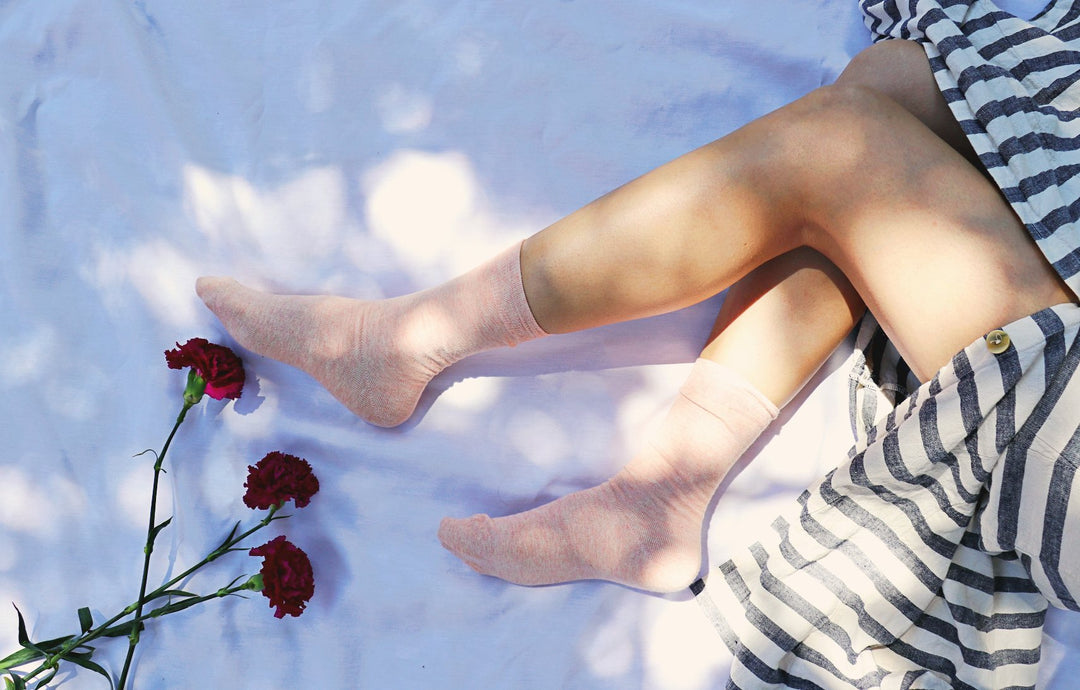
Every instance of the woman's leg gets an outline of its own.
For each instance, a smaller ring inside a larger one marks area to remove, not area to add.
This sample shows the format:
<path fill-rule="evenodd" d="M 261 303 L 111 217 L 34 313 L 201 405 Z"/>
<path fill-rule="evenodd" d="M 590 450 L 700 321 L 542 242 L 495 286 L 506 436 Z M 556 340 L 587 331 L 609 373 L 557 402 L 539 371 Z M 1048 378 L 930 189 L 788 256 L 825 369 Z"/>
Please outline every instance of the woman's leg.
<path fill-rule="evenodd" d="M 734 368 L 780 407 L 802 387 L 866 308 L 846 277 L 820 254 L 805 248 L 788 253 L 752 273 L 729 290 L 708 343 L 701 356 Z M 838 85 L 868 88 L 894 101 L 980 170 L 978 159 L 937 87 L 922 46 L 914 42 L 895 40 L 876 44 L 857 54 L 837 80 Z M 817 281 L 797 280 L 785 287 L 783 281 L 800 271 L 817 271 L 822 279 Z M 776 293 L 751 310 L 767 290 Z M 819 328 L 825 321 L 835 324 L 830 330 Z M 739 319 L 738 328 L 729 327 Z"/>
<path fill-rule="evenodd" d="M 690 305 L 729 286 L 758 265 L 799 246 L 809 246 L 826 255 L 850 281 L 921 379 L 929 377 L 975 337 L 999 325 L 1070 297 L 995 187 L 972 165 L 894 100 L 866 88 L 837 85 L 823 88 L 613 192 L 527 240 L 522 251 L 522 272 L 528 301 L 539 324 L 548 332 L 572 331 L 610 321 L 641 317 Z"/>
<path fill-rule="evenodd" d="M 690 304 L 722 290 L 757 265 L 800 244 L 821 245 L 824 238 L 803 237 L 816 228 L 800 214 L 799 200 L 776 179 L 769 179 L 771 164 L 797 171 L 795 183 L 812 182 L 819 163 L 824 171 L 844 172 L 841 159 L 828 150 L 832 143 L 814 147 L 815 127 L 826 130 L 819 143 L 842 138 L 834 153 L 872 155 L 873 140 L 859 152 L 828 119 L 828 96 L 817 94 L 670 164 L 610 194 L 526 241 L 519 260 L 514 250 L 445 287 L 393 300 L 371 302 L 319 297 L 283 297 L 254 292 L 226 279 L 200 279 L 198 292 L 242 346 L 307 370 L 357 415 L 380 426 L 393 426 L 407 420 L 428 381 L 451 362 L 485 348 L 515 343 L 548 332 L 564 332 L 662 312 Z M 936 87 L 921 47 L 901 40 L 872 46 L 856 57 L 837 83 L 870 88 L 895 104 L 941 148 L 942 140 L 975 158 Z M 906 147 L 900 130 L 883 134 L 894 147 Z M 837 184 L 866 188 L 857 171 Z M 936 353 L 939 357 L 960 341 L 954 336 Z M 883 223 L 892 222 L 892 212 L 881 207 Z M 878 194 L 893 194 L 883 177 Z M 919 194 L 897 194 L 898 205 Z M 815 103 L 819 118 L 807 117 Z M 528 302 L 520 291 L 523 274 Z M 997 214 L 1008 209 L 997 199 Z"/>
<path fill-rule="evenodd" d="M 850 205 L 827 225 L 811 227 L 803 236 L 842 257 L 859 257 L 879 246 L 941 264 L 940 251 L 958 262 L 952 272 L 985 263 L 999 268 L 1012 251 L 1034 274 L 1030 283 L 1006 272 L 951 282 L 952 273 L 928 274 L 934 285 L 911 289 L 915 299 L 906 305 L 897 284 L 864 270 L 863 288 L 879 305 L 888 300 L 891 328 L 900 320 L 911 352 L 919 352 L 922 377 L 945 362 L 943 358 L 992 326 L 1069 297 L 1033 247 L 1011 213 L 973 165 L 966 165 L 950 148 L 972 163 L 974 156 L 936 88 L 921 47 L 897 42 L 876 46 L 859 57 L 842 76 L 836 108 L 840 133 L 849 121 L 852 136 L 896 150 L 889 131 L 862 120 L 851 108 L 864 103 L 886 123 L 899 119 L 898 134 L 912 133 L 914 151 L 897 153 L 901 164 L 907 155 L 923 155 L 926 159 L 884 171 L 872 150 L 851 152 L 852 141 L 834 132 L 822 142 L 840 154 L 854 154 L 844 170 L 828 152 L 802 147 L 802 155 L 818 155 L 826 187 L 830 176 L 842 183 Z M 735 446 L 718 443 L 704 430 L 716 424 L 700 413 L 686 437 L 712 445 L 711 456 L 688 442 L 677 447 L 674 461 L 650 446 L 610 482 L 522 514 L 493 520 L 481 515 L 464 521 L 445 520 L 441 532 L 444 543 L 478 570 L 529 585 L 595 576 L 662 592 L 687 584 L 700 569 L 700 524 L 713 492 L 741 451 Z M 795 394 L 853 324 L 863 305 L 854 288 L 834 264 L 807 248 L 782 255 L 742 279 L 729 292 L 711 341 L 701 355 L 736 371 L 779 406 Z M 560 282 L 557 259 L 541 251 L 548 278 L 536 280 L 545 271 L 526 270 L 526 286 L 537 319 L 552 331 L 585 326 L 596 304 L 548 298 Z M 945 181 L 954 173 L 962 180 L 938 196 L 904 171 L 926 166 Z M 852 210 L 879 201 L 884 237 L 870 224 L 864 232 L 850 222 Z M 923 246 L 905 236 L 904 228 L 924 218 L 934 231 Z M 661 431 L 687 429 L 678 402 Z M 926 324 L 908 309 L 923 309 L 934 294 L 947 305 L 927 310 Z M 880 270 L 903 276 L 904 256 L 891 265 L 886 254 Z M 1011 303 L 997 282 L 1018 286 L 1023 294 Z M 832 200 L 834 195 L 807 183 L 812 201 Z M 941 316 L 950 313 L 965 324 L 946 330 Z M 867 184 L 899 191 L 898 198 L 875 194 Z M 789 163 L 812 173 L 815 166 L 795 157 Z M 961 313 L 969 296 L 975 313 Z M 780 145 L 788 123 L 777 126 Z M 934 348 L 935 332 L 946 338 Z M 807 127 L 806 137 L 818 136 L 813 127 Z M 768 175 L 761 177 L 762 189 L 768 189 Z"/>
<path fill-rule="evenodd" d="M 754 271 L 731 288 L 726 295 L 710 337 L 700 356 L 736 371 L 780 409 L 796 395 L 850 332 L 866 308 L 854 289 L 836 266 L 812 249 L 803 247 L 780 256 Z"/>
<path fill-rule="evenodd" d="M 569 495 L 525 513 L 494 519 L 481 515 L 464 520 L 444 520 L 439 532 L 443 544 L 479 572 L 522 584 L 547 584 L 579 579 L 604 579 L 651 591 L 668 592 L 683 589 L 700 575 L 702 529 L 708 504 L 731 467 L 774 417 L 778 408 L 794 395 L 847 334 L 864 309 L 860 299 L 834 265 L 812 249 L 801 248 L 785 254 L 756 269 L 729 290 L 709 341 L 659 429 L 644 447 L 616 476 L 596 487 Z"/>

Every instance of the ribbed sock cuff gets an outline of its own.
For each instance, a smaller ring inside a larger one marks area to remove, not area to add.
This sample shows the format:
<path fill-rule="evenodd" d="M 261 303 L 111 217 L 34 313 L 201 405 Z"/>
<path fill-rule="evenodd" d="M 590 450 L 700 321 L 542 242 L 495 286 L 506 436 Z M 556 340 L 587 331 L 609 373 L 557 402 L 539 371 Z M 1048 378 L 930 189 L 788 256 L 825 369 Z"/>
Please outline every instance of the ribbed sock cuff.
<path fill-rule="evenodd" d="M 497 293 L 494 298 L 497 302 L 499 314 L 508 339 L 506 344 L 513 345 L 547 335 L 537 322 L 528 303 L 524 289 L 520 260 L 522 242 L 507 249 L 494 260 L 494 269 L 498 275 L 495 281 Z"/>
<path fill-rule="evenodd" d="M 700 407 L 721 418 L 733 411 L 743 414 L 751 414 L 762 417 L 766 424 L 778 417 L 779 411 L 775 404 L 767 398 L 739 373 L 725 365 L 700 357 L 695 362 L 687 379 L 680 391 L 685 396 Z M 741 395 L 732 395 L 737 392 Z"/>

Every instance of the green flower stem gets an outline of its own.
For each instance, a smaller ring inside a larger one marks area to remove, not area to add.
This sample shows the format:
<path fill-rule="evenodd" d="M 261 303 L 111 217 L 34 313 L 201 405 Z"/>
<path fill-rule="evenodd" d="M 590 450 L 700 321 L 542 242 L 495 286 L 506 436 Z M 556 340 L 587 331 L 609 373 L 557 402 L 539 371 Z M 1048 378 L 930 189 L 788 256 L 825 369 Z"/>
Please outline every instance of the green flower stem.
<path fill-rule="evenodd" d="M 38 643 L 37 647 L 48 653 L 48 656 L 26 649 L 21 650 L 0 661 L 0 671 L 18 667 L 45 656 L 45 661 L 22 678 L 29 680 L 54 667 L 71 652 L 101 637 L 116 637 L 124 634 L 124 630 L 130 627 L 131 632 L 136 632 L 143 621 L 183 610 L 199 603 L 245 590 L 245 585 L 225 588 L 213 594 L 197 597 L 188 597 L 178 602 L 165 605 L 146 614 L 142 613 L 144 604 L 172 594 L 172 588 L 211 562 L 234 550 L 236 546 L 275 520 L 286 519 L 288 515 L 276 516 L 281 506 L 273 506 L 265 517 L 249 529 L 238 535 L 232 534 L 200 561 L 151 592 L 145 595 L 100 625 L 80 635 Z M 136 617 L 120 626 L 115 625 L 133 612 Z"/>
<path fill-rule="evenodd" d="M 144 549 L 144 560 L 139 593 L 135 615 L 136 622 L 141 618 L 147 586 L 150 561 L 155 539 L 160 528 L 156 523 L 156 506 L 162 466 L 170 445 L 177 431 L 184 420 L 188 411 L 197 401 L 192 401 L 185 396 L 185 402 L 167 439 L 161 451 L 156 458 L 150 504 L 147 537 Z M 118 686 L 120 690 L 125 690 L 127 678 L 136 646 L 139 641 L 139 627 L 136 623 L 131 630 L 127 654 Z"/>
<path fill-rule="evenodd" d="M 138 621 L 132 621 L 121 626 L 113 626 L 130 613 L 126 609 L 95 628 L 79 635 L 60 638 L 36 646 L 49 654 L 45 655 L 24 649 L 0 661 L 0 671 L 17 667 L 44 656 L 45 660 L 36 668 L 22 678 L 27 681 L 54 667 L 71 652 L 101 637 L 123 635 L 128 626 L 137 625 Z"/>
<path fill-rule="evenodd" d="M 139 637 L 139 627 L 137 623 L 141 617 L 146 591 L 150 559 L 156 534 L 161 529 L 156 524 L 156 506 L 162 465 L 175 434 L 184 420 L 188 411 L 197 401 L 190 401 L 185 396 L 185 401 L 173 427 L 155 461 L 147 537 L 144 549 L 144 560 L 139 595 L 135 611 L 135 620 L 131 628 L 128 651 L 120 682 L 120 690 L 124 689 L 128 672 Z M 31 677 L 52 666 L 78 646 L 94 638 L 83 639 L 89 637 L 89 632 L 79 636 L 74 636 L 62 644 L 59 651 L 48 658 L 42 665 L 27 677 Z M 131 612 L 126 609 L 104 625 L 111 625 Z"/>
<path fill-rule="evenodd" d="M 29 680 L 44 672 L 53 668 L 71 652 L 85 646 L 90 642 L 104 636 L 114 637 L 127 634 L 124 631 L 151 618 L 157 618 L 184 610 L 201 603 L 251 590 L 247 581 L 236 586 L 235 581 L 231 584 L 207 595 L 191 595 L 178 602 L 172 602 L 149 612 L 122 625 L 114 626 L 118 621 L 131 613 L 131 606 L 95 628 L 80 635 L 54 640 L 46 646 L 51 647 L 60 644 L 59 650 L 45 659 L 38 668 L 23 676 L 24 681 Z M 25 649 L 0 661 L 0 671 L 16 667 L 42 657 L 40 653 Z M 147 602 L 163 595 L 156 591 L 148 596 Z"/>
<path fill-rule="evenodd" d="M 250 591 L 246 581 L 242 584 L 238 585 L 234 584 L 220 589 L 213 593 L 205 595 L 199 595 L 188 597 L 178 602 L 172 602 L 166 605 L 153 610 L 144 616 L 146 619 L 159 617 L 184 610 L 198 604 L 215 599 L 237 594 L 244 591 Z"/>
<path fill-rule="evenodd" d="M 289 515 L 279 516 L 274 516 L 281 506 L 273 506 L 265 517 L 253 527 L 238 535 L 232 535 L 200 561 L 164 584 L 143 598 L 143 603 L 148 602 L 167 594 L 168 590 L 218 558 L 234 550 L 235 546 L 265 527 L 275 520 L 286 519 Z"/>

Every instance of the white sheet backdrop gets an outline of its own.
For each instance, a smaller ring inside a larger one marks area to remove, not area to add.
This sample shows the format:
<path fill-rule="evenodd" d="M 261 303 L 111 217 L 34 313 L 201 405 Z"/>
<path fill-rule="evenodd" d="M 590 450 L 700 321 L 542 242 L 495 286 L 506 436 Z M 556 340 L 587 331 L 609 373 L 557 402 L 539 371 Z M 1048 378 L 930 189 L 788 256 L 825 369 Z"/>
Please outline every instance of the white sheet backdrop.
<path fill-rule="evenodd" d="M 192 292 L 197 274 L 229 274 L 267 290 L 379 297 L 423 288 L 457 274 L 620 183 L 828 82 L 869 39 L 851 0 L 756 1 L 650 0 L 206 0 L 0 0 L 0 530 L 0 656 L 16 647 L 15 602 L 38 639 L 74 631 L 78 606 L 90 605 L 97 618 L 127 603 L 137 590 L 151 463 L 133 454 L 160 445 L 178 408 L 183 375 L 165 369 L 162 350 L 195 335 L 232 344 Z M 715 301 L 669 316 L 539 341 L 466 361 L 438 377 L 415 418 L 401 430 L 379 430 L 356 420 L 306 376 L 274 362 L 248 355 L 249 388 L 237 404 L 204 403 L 193 412 L 170 453 L 162 510 L 176 519 L 161 536 L 153 583 L 202 555 L 246 512 L 240 500 L 247 465 L 276 448 L 304 456 L 315 466 L 324 488 L 283 530 L 312 556 L 318 581 L 315 598 L 301 619 L 274 620 L 263 599 L 213 602 L 148 628 L 136 659 L 139 688 L 710 688 L 724 681 L 728 653 L 687 596 L 658 597 L 601 582 L 524 589 L 476 575 L 440 548 L 434 534 L 441 516 L 514 512 L 603 480 L 631 455 L 670 402 L 710 325 Z M 718 503 L 708 540 L 712 563 L 846 451 L 844 347 Z M 1080 620 L 1055 614 L 1048 629 L 1044 677 L 1063 688 L 1080 664 Z M 188 586 L 206 592 L 257 566 L 256 560 L 234 553 Z M 104 688 L 100 676 L 68 672 L 58 687 Z M 99 652 L 102 662 L 118 673 L 124 645 L 115 642 Z"/>

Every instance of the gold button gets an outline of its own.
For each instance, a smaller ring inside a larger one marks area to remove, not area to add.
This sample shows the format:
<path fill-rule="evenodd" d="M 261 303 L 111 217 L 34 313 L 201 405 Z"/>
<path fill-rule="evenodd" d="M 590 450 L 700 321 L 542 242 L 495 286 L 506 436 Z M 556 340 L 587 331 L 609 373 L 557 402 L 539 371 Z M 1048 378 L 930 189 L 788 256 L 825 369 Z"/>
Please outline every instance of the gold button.
<path fill-rule="evenodd" d="M 985 338 L 988 350 L 995 355 L 1005 352 L 1010 347 L 1010 339 L 1007 333 L 1002 330 L 994 330 L 987 334 Z"/>

